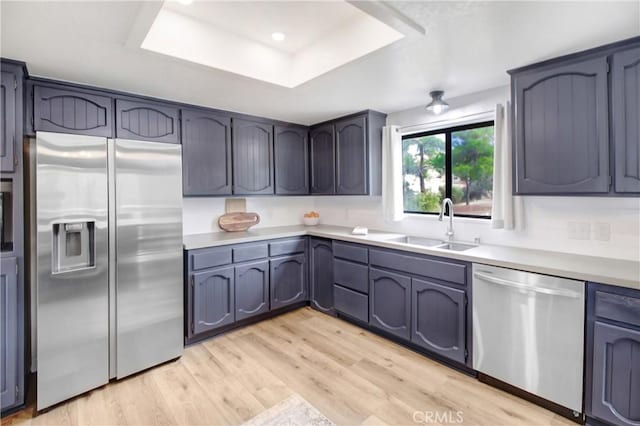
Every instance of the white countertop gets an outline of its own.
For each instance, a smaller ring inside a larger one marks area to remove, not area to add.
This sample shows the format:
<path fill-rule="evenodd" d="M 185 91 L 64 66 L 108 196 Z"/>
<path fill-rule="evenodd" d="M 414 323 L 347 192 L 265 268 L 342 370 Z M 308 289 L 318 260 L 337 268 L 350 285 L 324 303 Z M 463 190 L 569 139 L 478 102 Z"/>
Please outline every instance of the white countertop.
<path fill-rule="evenodd" d="M 209 247 L 279 238 L 308 235 L 325 238 L 365 244 L 399 250 L 492 265 L 587 281 L 591 281 L 636 289 L 640 289 L 640 262 L 607 258 L 485 244 L 460 252 L 384 240 L 405 234 L 369 230 L 369 234 L 365 236 L 351 234 L 352 228 L 323 225 L 307 227 L 300 225 L 291 226 L 260 228 L 244 232 L 222 232 L 188 235 L 183 237 L 184 248 L 188 250 Z"/>

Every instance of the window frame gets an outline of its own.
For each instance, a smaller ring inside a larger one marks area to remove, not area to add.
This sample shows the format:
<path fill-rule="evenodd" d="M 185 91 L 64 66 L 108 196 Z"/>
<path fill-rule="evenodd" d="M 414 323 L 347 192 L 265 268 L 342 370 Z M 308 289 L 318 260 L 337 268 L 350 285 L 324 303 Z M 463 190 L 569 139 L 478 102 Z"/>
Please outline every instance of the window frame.
<path fill-rule="evenodd" d="M 401 135 L 403 144 L 406 139 L 410 139 L 441 134 L 445 134 L 445 198 L 452 198 L 452 182 L 453 178 L 452 169 L 452 133 L 459 131 L 469 130 L 479 128 L 493 126 L 495 130 L 495 120 L 484 121 L 442 128 L 434 129 L 422 132 Z M 476 215 L 472 214 L 456 213 L 456 217 L 460 217 L 491 220 L 492 215 Z M 428 215 L 432 216 L 440 214 L 436 212 L 428 212 L 404 210 L 404 198 L 403 200 L 403 212 L 407 214 Z M 445 214 L 449 215 L 449 209 L 447 205 Z M 404 146 L 403 148 L 403 156 L 404 154 Z M 404 169 L 403 171 L 403 179 L 404 177 Z"/>

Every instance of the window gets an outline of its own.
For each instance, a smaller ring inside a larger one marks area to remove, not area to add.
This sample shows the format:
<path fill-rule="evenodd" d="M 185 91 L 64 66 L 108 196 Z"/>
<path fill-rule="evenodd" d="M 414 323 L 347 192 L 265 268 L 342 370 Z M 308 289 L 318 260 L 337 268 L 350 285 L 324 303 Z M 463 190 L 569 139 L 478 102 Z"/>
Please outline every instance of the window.
<path fill-rule="evenodd" d="M 442 201 L 445 197 L 453 199 L 455 215 L 472 217 L 491 218 L 493 179 L 494 127 L 493 121 L 484 122 L 403 136 L 403 189 L 404 211 L 410 213 L 439 214 Z"/>

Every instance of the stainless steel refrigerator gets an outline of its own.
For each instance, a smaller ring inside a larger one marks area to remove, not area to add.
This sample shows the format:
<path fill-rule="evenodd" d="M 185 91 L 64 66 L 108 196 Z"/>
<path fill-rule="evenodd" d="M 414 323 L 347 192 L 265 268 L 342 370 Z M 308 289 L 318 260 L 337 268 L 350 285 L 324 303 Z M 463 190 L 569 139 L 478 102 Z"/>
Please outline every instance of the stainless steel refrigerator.
<path fill-rule="evenodd" d="M 183 349 L 182 224 L 181 145 L 39 132 L 35 142 L 36 282 L 37 410 L 42 409 L 106 383 L 111 379 L 123 377 L 180 356 Z"/>

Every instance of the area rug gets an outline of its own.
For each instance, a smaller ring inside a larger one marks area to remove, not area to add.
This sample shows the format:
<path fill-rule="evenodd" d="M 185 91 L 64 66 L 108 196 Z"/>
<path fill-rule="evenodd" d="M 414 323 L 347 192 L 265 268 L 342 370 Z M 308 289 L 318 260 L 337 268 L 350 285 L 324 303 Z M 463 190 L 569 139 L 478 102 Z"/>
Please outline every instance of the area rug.
<path fill-rule="evenodd" d="M 335 426 L 333 422 L 326 417 L 306 400 L 297 394 L 295 394 L 244 423 L 243 426 L 303 426 L 307 425 L 320 426 Z"/>

